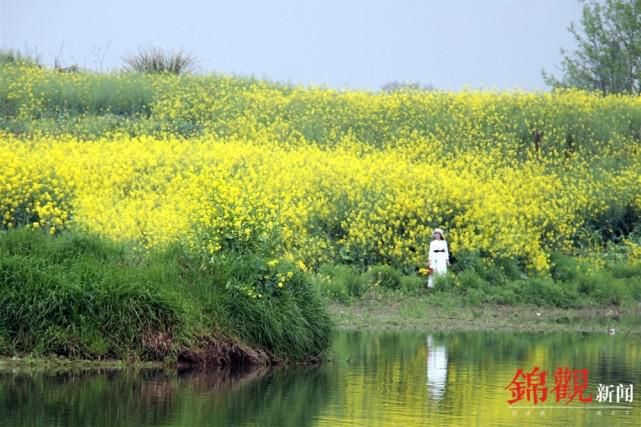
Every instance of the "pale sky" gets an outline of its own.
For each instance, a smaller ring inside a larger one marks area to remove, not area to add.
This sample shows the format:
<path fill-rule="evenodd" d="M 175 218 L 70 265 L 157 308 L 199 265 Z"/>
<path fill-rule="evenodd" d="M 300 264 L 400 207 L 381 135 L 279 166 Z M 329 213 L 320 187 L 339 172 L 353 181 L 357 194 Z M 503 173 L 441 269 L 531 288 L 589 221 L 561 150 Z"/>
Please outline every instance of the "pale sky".
<path fill-rule="evenodd" d="M 123 55 L 134 53 L 141 47 L 155 45 L 170 49 L 182 48 L 198 58 L 201 71 L 244 75 L 290 83 L 322 85 L 338 88 L 378 89 L 388 81 L 415 81 L 447 90 L 459 90 L 464 88 L 545 90 L 540 69 L 557 72 L 561 57 L 559 48 L 573 49 L 574 41 L 567 28 L 571 21 L 579 23 L 582 5 L 578 0 L 299 0 L 154 0 L 0 0 L 0 48 L 11 48 L 38 54 L 43 63 L 51 65 L 57 56 L 66 67 L 73 64 L 104 71 L 121 67 Z"/>

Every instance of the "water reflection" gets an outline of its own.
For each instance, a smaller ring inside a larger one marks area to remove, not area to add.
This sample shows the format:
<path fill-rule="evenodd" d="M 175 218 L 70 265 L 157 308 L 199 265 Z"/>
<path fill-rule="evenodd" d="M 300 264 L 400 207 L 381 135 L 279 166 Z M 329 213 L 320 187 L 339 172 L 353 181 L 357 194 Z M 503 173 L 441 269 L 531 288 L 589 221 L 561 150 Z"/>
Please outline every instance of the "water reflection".
<path fill-rule="evenodd" d="M 636 337 L 599 335 L 466 333 L 439 334 L 403 333 L 362 333 L 340 333 L 336 338 L 331 362 L 312 368 L 300 367 L 266 371 L 253 371 L 241 376 L 227 372 L 152 370 L 132 371 L 0 372 L 0 426 L 203 426 L 218 425 L 241 426 L 321 426 L 352 425 L 386 426 L 479 425 L 637 425 L 641 416 L 638 389 L 641 385 L 641 344 Z M 590 391 L 593 395 L 598 384 L 633 384 L 637 394 L 627 408 L 597 411 L 584 406 L 556 409 L 552 400 L 544 411 L 529 410 L 506 402 L 512 396 L 505 388 L 519 367 L 529 371 L 534 365 L 551 371 L 560 366 L 590 371 Z"/>
<path fill-rule="evenodd" d="M 427 382 L 427 386 L 429 393 L 429 397 L 435 400 L 441 400 L 446 390 L 447 378 L 447 351 L 444 345 L 434 345 L 432 335 L 427 335 L 427 366 L 426 370 Z"/>

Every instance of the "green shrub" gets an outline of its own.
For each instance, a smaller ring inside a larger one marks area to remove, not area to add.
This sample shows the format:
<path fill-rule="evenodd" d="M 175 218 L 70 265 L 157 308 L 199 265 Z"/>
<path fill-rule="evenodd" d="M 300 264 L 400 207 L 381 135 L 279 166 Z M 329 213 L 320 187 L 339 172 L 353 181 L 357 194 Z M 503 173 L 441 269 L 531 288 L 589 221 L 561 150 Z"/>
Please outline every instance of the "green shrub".
<path fill-rule="evenodd" d="M 460 273 L 464 271 L 470 270 L 478 272 L 484 270 L 484 268 L 480 254 L 476 251 L 464 251 L 457 252 L 456 257 L 456 262 L 452 266 L 451 270 L 455 273 Z"/>
<path fill-rule="evenodd" d="M 310 279 L 314 285 L 318 290 L 320 294 L 337 301 L 345 303 L 350 300 L 350 296 L 346 286 L 341 282 L 328 275 L 316 274 Z"/>
<path fill-rule="evenodd" d="M 370 267 L 366 273 L 368 283 L 372 286 L 378 286 L 387 289 L 395 290 L 400 288 L 402 275 L 398 270 L 391 266 L 387 265 L 375 265 Z"/>
<path fill-rule="evenodd" d="M 641 281 L 637 278 L 633 278 L 635 279 L 629 279 L 628 281 L 628 285 L 630 293 L 630 294 L 634 299 L 638 301 L 641 300 Z"/>
<path fill-rule="evenodd" d="M 355 270 L 350 266 L 338 264 L 323 264 L 319 269 L 319 273 L 329 279 L 322 285 L 326 288 L 322 290 L 324 294 L 344 302 L 351 297 L 359 297 L 365 292 L 366 286 L 365 279 Z"/>
<path fill-rule="evenodd" d="M 502 263 L 506 263 L 501 258 L 495 259 L 482 258 L 477 270 L 476 271 L 479 276 L 483 281 L 492 286 L 500 286 L 507 281 L 507 277 L 503 269 Z"/>
<path fill-rule="evenodd" d="M 458 275 L 458 281 L 462 289 L 479 289 L 483 287 L 486 283 L 480 275 L 473 270 L 465 270 Z"/>
<path fill-rule="evenodd" d="M 322 294 L 323 294 L 337 301 L 345 303 L 350 300 L 350 294 L 344 283 L 337 280 L 330 280 L 323 289 Z"/>
<path fill-rule="evenodd" d="M 505 286 L 497 288 L 493 288 L 492 294 L 488 295 L 486 301 L 504 305 L 510 305 L 519 303 L 520 299 L 517 293 L 513 287 L 508 284 Z"/>
<path fill-rule="evenodd" d="M 441 291 L 450 291 L 459 292 L 462 288 L 457 275 L 450 271 L 446 272 L 448 273 L 437 275 L 435 279 L 434 286 L 435 289 Z"/>
<path fill-rule="evenodd" d="M 581 270 L 580 266 L 576 258 L 556 252 L 551 255 L 552 266 L 551 269 L 551 275 L 554 280 L 565 282 L 575 281 L 578 277 Z"/>
<path fill-rule="evenodd" d="M 580 293 L 587 295 L 592 295 L 595 291 L 599 285 L 600 280 L 604 280 L 602 278 L 595 275 L 587 274 L 583 273 L 577 275 L 575 281 L 577 284 L 577 288 Z"/>
<path fill-rule="evenodd" d="M 616 279 L 610 276 L 602 274 L 596 280 L 596 285 L 590 296 L 603 304 L 609 304 L 620 305 L 623 301 L 632 297 L 632 293 L 624 280 L 620 279 Z"/>
<path fill-rule="evenodd" d="M 522 272 L 519 267 L 519 261 L 502 257 L 492 258 L 484 258 L 478 251 L 463 251 L 457 255 L 456 262 L 452 267 L 452 271 L 459 274 L 467 272 L 474 272 L 480 280 L 487 283 L 492 286 L 500 286 L 506 283 L 510 279 L 517 279 L 522 276 Z"/>
<path fill-rule="evenodd" d="M 641 280 L 641 263 L 634 264 L 623 262 L 619 262 L 621 263 L 616 263 L 609 266 L 613 276 L 616 278 L 637 279 L 637 282 Z"/>
<path fill-rule="evenodd" d="M 520 260 L 513 259 L 502 257 L 495 260 L 496 267 L 502 272 L 502 277 L 506 282 L 510 280 L 516 280 L 522 278 L 524 274 L 522 266 L 522 261 Z M 493 283 L 489 280 L 488 280 L 491 284 Z"/>
<path fill-rule="evenodd" d="M 563 308 L 567 308 L 576 305 L 577 296 L 576 288 L 566 284 L 556 283 L 552 280 L 547 278 L 531 278 L 521 282 L 517 289 L 522 301 L 528 303 L 544 306 L 555 306 Z"/>
<path fill-rule="evenodd" d="M 483 289 L 477 288 L 469 288 L 465 296 L 465 302 L 470 305 L 478 305 L 486 301 L 488 296 Z"/>
<path fill-rule="evenodd" d="M 641 223 L 641 212 L 633 203 L 625 204 L 617 202 L 609 202 L 605 211 L 594 217 L 589 218 L 586 225 L 586 228 L 595 232 L 598 237 L 600 242 L 610 242 L 617 243 L 621 242 L 623 238 L 631 234 L 638 228 Z"/>

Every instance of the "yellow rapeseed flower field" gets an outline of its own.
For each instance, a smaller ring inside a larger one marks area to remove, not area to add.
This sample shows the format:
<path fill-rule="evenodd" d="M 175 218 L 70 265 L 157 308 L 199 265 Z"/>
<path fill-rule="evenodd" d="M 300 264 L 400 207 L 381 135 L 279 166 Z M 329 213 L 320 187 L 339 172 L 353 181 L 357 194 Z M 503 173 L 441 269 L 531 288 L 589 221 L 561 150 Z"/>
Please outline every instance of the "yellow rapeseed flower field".
<path fill-rule="evenodd" d="M 498 160 L 499 153 L 472 151 L 443 158 L 437 151 L 419 161 L 408 160 L 409 146 L 402 150 L 391 148 L 369 151 L 361 144 L 350 141 L 327 150 L 313 145 L 291 147 L 268 141 L 219 140 L 208 136 L 188 140 L 122 136 L 83 142 L 71 137 L 57 138 L 41 137 L 34 141 L 22 141 L 5 134 L 0 143 L 0 211 L 5 228 L 22 221 L 52 231 L 73 225 L 117 240 L 134 241 L 151 248 L 178 240 L 213 255 L 229 240 L 246 241 L 280 235 L 286 256 L 314 267 L 341 254 L 353 260 L 422 264 L 433 226 L 445 226 L 453 253 L 461 249 L 482 250 L 494 256 L 523 257 L 537 270 L 547 269 L 549 248 L 567 249 L 584 221 L 605 208 L 601 200 L 590 197 L 603 185 L 583 173 L 560 175 L 535 160 L 515 165 Z M 612 177 L 611 186 L 638 190 L 639 170 Z M 416 149 L 421 151 L 424 141 L 416 141 Z"/>
<path fill-rule="evenodd" d="M 629 126 L 641 106 L 639 98 L 622 96 L 603 97 L 578 91 L 552 93 L 490 92 L 413 92 L 383 93 L 283 87 L 225 77 L 59 75 L 35 67 L 0 72 L 0 90 L 8 123 L 33 127 L 26 133 L 4 131 L 0 136 L 0 221 L 4 229 L 24 224 L 54 233 L 71 226 L 120 240 L 155 248 L 178 240 L 211 257 L 230 243 L 277 240 L 283 256 L 309 269 L 329 260 L 342 260 L 363 264 L 380 262 L 409 266 L 423 266 L 433 227 L 445 227 L 452 252 L 475 249 L 491 257 L 521 258 L 534 271 L 548 270 L 550 250 L 571 251 L 584 236 L 585 224 L 617 207 L 641 210 L 641 130 Z M 110 120 L 116 125 L 91 133 L 87 125 L 104 126 Z M 627 242 L 640 257 L 638 246 Z"/>

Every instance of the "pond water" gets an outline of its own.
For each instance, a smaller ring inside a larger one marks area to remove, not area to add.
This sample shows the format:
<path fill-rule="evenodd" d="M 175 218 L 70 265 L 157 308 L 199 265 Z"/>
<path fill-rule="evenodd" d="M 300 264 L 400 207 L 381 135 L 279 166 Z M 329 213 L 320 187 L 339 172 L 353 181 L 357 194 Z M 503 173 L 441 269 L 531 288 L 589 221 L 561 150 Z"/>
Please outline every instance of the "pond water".
<path fill-rule="evenodd" d="M 563 334 L 484 333 L 377 333 L 351 332 L 337 334 L 330 362 L 311 368 L 292 368 L 250 373 L 243 376 L 196 372 L 178 372 L 166 370 L 46 372 L 4 371 L 0 373 L 0 426 L 360 426 L 503 425 L 640 425 L 641 341 L 638 336 Z M 602 391 L 598 402 L 600 383 Z M 507 401 L 520 398 L 512 404 Z"/>

